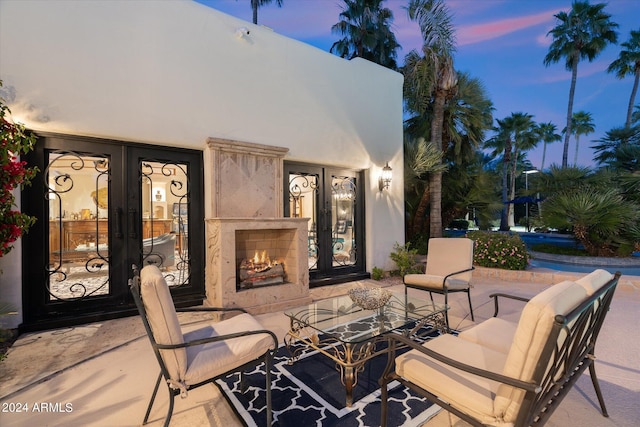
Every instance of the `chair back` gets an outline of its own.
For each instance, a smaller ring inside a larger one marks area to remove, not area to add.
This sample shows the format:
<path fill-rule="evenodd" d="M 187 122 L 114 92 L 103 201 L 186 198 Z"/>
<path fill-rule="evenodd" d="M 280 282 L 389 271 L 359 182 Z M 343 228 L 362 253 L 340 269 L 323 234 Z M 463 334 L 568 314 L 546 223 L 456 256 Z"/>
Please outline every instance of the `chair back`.
<path fill-rule="evenodd" d="M 157 345 L 169 345 L 184 344 L 185 340 L 180 326 L 169 288 L 159 268 L 155 265 L 147 265 L 141 270 L 139 278 L 135 277 L 131 282 L 131 290 L 148 335 L 166 379 L 182 381 L 186 373 L 187 363 L 187 353 L 185 348 L 169 349 L 159 349 Z"/>
<path fill-rule="evenodd" d="M 447 276 L 454 272 L 473 268 L 473 257 L 474 241 L 467 238 L 429 238 L 426 269 L 425 273 L 429 275 L 438 276 Z M 472 271 L 467 271 L 450 277 L 470 282 L 472 275 Z"/>

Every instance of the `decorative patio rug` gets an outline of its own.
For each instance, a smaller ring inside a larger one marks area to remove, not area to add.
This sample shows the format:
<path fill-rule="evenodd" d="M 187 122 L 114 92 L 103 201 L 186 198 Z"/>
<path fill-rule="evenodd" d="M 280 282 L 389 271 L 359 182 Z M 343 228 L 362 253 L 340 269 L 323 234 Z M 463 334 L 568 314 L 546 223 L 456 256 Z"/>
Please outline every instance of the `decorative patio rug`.
<path fill-rule="evenodd" d="M 272 401 L 274 426 L 283 427 L 319 426 L 326 427 L 336 426 L 351 427 L 379 426 L 381 413 L 379 379 L 384 369 L 387 359 L 386 355 L 379 356 L 367 362 L 363 371 L 358 374 L 358 381 L 353 392 L 354 404 L 350 407 L 345 406 L 345 390 L 334 362 L 324 355 L 312 349 L 303 349 L 300 358 L 290 366 L 288 362 L 290 354 L 286 347 L 281 346 L 276 353 L 272 373 Z M 225 378 L 217 380 L 217 384 L 229 402 L 246 426 L 261 426 L 265 424 L 265 388 L 264 366 L 262 365 L 252 371 L 245 373 L 246 392 L 242 394 L 239 374 L 232 374 Z M 413 393 L 407 388 L 393 381 L 389 386 L 389 409 L 388 426 L 419 426 L 437 413 L 440 408 Z"/>

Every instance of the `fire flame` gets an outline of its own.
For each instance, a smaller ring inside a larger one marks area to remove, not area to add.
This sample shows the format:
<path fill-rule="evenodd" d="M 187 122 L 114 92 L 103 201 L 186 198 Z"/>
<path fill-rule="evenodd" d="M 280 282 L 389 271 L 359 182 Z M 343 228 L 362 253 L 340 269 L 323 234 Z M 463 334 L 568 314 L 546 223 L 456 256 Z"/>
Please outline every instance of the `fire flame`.
<path fill-rule="evenodd" d="M 272 265 L 269 257 L 266 250 L 264 250 L 260 255 L 258 251 L 256 251 L 253 260 L 254 265 L 265 265 L 269 267 Z"/>

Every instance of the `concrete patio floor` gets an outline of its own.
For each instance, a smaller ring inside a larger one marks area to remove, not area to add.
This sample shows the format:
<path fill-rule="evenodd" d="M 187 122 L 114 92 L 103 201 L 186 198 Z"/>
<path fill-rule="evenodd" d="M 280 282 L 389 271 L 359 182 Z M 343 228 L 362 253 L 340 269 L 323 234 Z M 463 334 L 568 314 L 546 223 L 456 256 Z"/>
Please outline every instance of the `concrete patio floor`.
<path fill-rule="evenodd" d="M 21 335 L 0 364 L 0 422 L 1 426 L 140 426 L 158 371 L 157 364 L 138 316 Z M 640 277 L 623 276 L 601 333 L 596 351 L 596 368 L 610 417 L 602 417 L 589 376 L 583 375 L 550 419 L 546 426 L 559 427 L 569 425 L 588 427 L 636 427 L 640 422 L 640 333 L 638 326 L 640 307 Z M 578 273 L 554 273 L 550 271 L 512 272 L 479 269 L 474 272 L 472 298 L 477 323 L 493 315 L 493 304 L 488 295 L 496 291 L 532 295 L 561 280 L 580 277 Z M 209 385 L 191 391 L 186 399 L 177 398 L 171 426 L 221 426 L 230 427 L 242 425 L 216 387 Z M 467 317 L 468 308 L 465 295 L 452 295 L 450 315 L 451 325 L 461 330 L 473 324 Z M 288 327 L 288 321 L 282 312 L 256 316 L 266 328 L 273 330 L 282 341 Z M 168 402 L 165 389 L 161 389 L 150 418 L 150 426 L 159 426 L 163 424 Z M 317 300 L 346 293 L 353 283 L 312 289 L 312 297 Z M 459 427 L 468 425 L 442 410 L 438 415 L 423 425 L 428 427 L 453 426 Z M 516 319 L 522 306 L 514 301 L 501 306 L 501 314 L 508 318 Z M 209 318 L 205 315 L 180 315 L 181 322 L 195 326 Z M 372 284 L 388 286 L 393 290 L 402 291 L 401 281 L 372 282 Z M 34 412 L 34 406 L 49 412 Z M 18 412 L 26 406 L 28 412 Z"/>

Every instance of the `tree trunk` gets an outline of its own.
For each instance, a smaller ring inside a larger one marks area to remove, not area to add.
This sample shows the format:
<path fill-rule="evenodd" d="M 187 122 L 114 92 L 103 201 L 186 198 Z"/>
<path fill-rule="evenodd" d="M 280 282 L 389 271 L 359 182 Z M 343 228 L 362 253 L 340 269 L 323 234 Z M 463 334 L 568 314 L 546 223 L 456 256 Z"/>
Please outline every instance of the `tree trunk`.
<path fill-rule="evenodd" d="M 443 231 L 441 206 L 442 190 L 442 172 L 436 172 L 431 174 L 429 184 L 430 198 L 430 238 L 438 237 L 442 237 Z M 442 151 L 442 130 L 443 126 L 445 101 L 447 93 L 445 89 L 437 89 L 434 101 L 434 114 L 431 125 L 431 139 L 439 150 Z"/>
<path fill-rule="evenodd" d="M 577 162 L 579 150 L 579 136 L 580 135 L 576 134 L 576 144 L 574 158 L 574 165 L 572 166 L 576 167 L 577 166 Z"/>
<path fill-rule="evenodd" d="M 628 107 L 626 120 L 625 125 L 626 128 L 629 129 L 631 125 L 631 121 L 634 104 L 640 78 L 640 67 L 636 66 L 634 83 L 631 94 Z"/>
<path fill-rule="evenodd" d="M 509 136 L 505 143 L 503 158 L 502 186 L 502 199 L 503 205 L 501 215 L 500 231 L 509 231 L 508 214 L 509 216 L 508 192 L 508 172 L 510 163 L 511 149 L 512 146 L 511 141 Z"/>
<path fill-rule="evenodd" d="M 429 204 L 430 200 L 430 186 L 426 185 L 415 213 L 414 215 L 413 224 L 412 230 L 414 235 L 424 232 L 424 221 Z"/>
<path fill-rule="evenodd" d="M 517 164 L 518 154 L 517 141 L 515 141 L 513 145 L 514 149 L 513 157 L 512 161 L 510 183 L 510 200 L 514 200 L 516 197 L 516 184 Z M 509 214 L 509 226 L 511 227 L 515 226 L 515 207 L 513 203 L 508 204 Z"/>
<path fill-rule="evenodd" d="M 562 168 L 566 168 L 568 163 L 568 156 L 569 142 L 571 134 L 572 128 L 572 113 L 574 98 L 576 82 L 577 82 L 577 68 L 579 59 L 576 53 L 573 61 L 572 72 L 572 76 L 569 97 L 567 115 L 567 120 L 564 143 L 563 152 L 562 164 Z"/>
<path fill-rule="evenodd" d="M 258 17 L 258 0 L 251 0 L 251 3 L 253 15 L 253 23 L 257 25 Z"/>
<path fill-rule="evenodd" d="M 442 214 L 441 208 L 442 184 L 442 172 L 436 172 L 431 175 L 431 178 L 429 184 L 429 190 L 431 194 L 430 213 L 430 232 L 429 237 L 431 238 L 443 236 Z"/>

